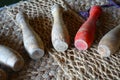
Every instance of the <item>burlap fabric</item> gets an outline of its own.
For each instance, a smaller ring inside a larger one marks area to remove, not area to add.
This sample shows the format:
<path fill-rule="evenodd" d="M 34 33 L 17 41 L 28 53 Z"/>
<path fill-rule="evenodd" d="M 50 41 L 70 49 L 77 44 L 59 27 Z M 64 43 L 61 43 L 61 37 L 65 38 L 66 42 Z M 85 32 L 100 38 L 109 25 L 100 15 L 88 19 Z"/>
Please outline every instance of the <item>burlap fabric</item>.
<path fill-rule="evenodd" d="M 97 1 L 91 0 L 92 1 L 86 0 L 65 0 L 67 1 L 59 0 L 29 0 L 27 1 L 22 1 L 10 7 L 6 7 L 0 11 L 0 35 L 1 39 L 0 40 L 0 44 L 2 44 L 10 47 L 18 51 L 24 58 L 25 62 L 25 66 L 21 72 L 17 72 L 17 74 L 12 75 L 12 80 L 47 80 L 52 80 L 51 75 L 48 79 L 48 77 L 46 78 L 42 75 L 47 69 L 51 70 L 51 68 L 55 68 L 56 74 L 57 76 L 52 76 L 56 80 L 67 80 L 65 79 L 74 80 L 119 80 L 120 78 L 120 56 L 119 49 L 113 56 L 112 54 L 110 58 L 101 58 L 99 54 L 97 52 L 97 46 L 99 42 L 99 41 L 104 34 L 119 24 L 120 20 L 120 13 L 119 15 L 120 10 L 113 7 L 103 9 L 103 13 L 100 18 L 97 24 L 97 28 L 96 37 L 92 47 L 85 51 L 79 51 L 75 48 L 74 47 L 73 43 L 74 37 L 81 24 L 82 24 L 84 20 L 77 15 L 73 10 L 77 12 L 80 10 L 84 10 L 89 8 L 90 6 L 99 4 L 97 5 L 107 4 L 107 1 L 103 1 L 95 0 Z M 29 22 L 31 26 L 35 31 L 40 36 L 43 41 L 45 46 L 46 54 L 43 58 L 36 62 L 30 60 L 24 48 L 22 38 L 22 34 L 20 26 L 16 23 L 15 18 L 17 13 L 22 10 L 28 15 L 29 19 Z M 59 4 L 66 10 L 63 14 L 65 23 L 67 27 L 70 34 L 71 40 L 70 46 L 68 50 L 62 53 L 58 52 L 57 52 L 52 48 L 51 41 L 51 37 L 50 37 L 53 20 L 53 18 L 51 14 L 51 7 L 55 4 Z M 57 71 L 56 65 L 52 65 L 51 63 L 54 63 L 55 60 L 57 62 L 59 66 L 64 72 L 60 71 L 62 72 Z M 50 67 L 42 71 L 39 70 L 43 70 L 41 68 L 41 66 L 45 67 L 48 63 Z M 55 59 L 53 60 L 52 61 L 51 55 Z M 48 71 L 48 75 L 49 73 L 51 71 Z M 43 62 L 46 61 L 45 63 Z M 9 71 L 8 74 L 10 73 Z"/>

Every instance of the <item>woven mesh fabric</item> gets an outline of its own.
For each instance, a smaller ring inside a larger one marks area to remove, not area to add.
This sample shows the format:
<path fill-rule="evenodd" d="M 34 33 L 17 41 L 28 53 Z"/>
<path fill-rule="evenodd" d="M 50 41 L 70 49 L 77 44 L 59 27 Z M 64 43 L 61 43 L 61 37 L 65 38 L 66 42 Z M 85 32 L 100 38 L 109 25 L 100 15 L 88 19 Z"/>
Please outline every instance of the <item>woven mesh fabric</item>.
<path fill-rule="evenodd" d="M 70 7 L 76 11 L 78 11 L 80 9 L 86 9 L 86 6 L 88 5 L 80 6 L 79 7 L 80 4 L 75 5 L 78 7 L 74 7 L 74 5 L 71 5 L 71 1 L 67 0 L 65 2 L 61 0 L 29 0 L 27 1 L 22 1 L 11 7 L 7 7 L 0 11 L 0 35 L 1 39 L 0 40 L 0 44 L 3 44 L 12 48 L 16 50 L 23 56 L 25 60 L 27 59 L 25 50 L 23 46 L 22 36 L 22 32 L 20 26 L 16 23 L 15 18 L 17 13 L 22 10 L 23 11 L 27 14 L 29 18 L 29 22 L 31 26 L 39 36 L 40 36 L 44 43 L 46 49 L 44 49 L 50 53 L 50 54 L 62 69 L 64 72 L 65 73 L 61 73 L 66 75 L 70 78 L 67 79 L 74 80 L 86 80 L 90 79 L 95 80 L 95 79 L 100 80 L 105 80 L 103 79 L 110 80 L 119 80 L 120 78 L 120 55 L 119 50 L 113 55 L 109 58 L 102 59 L 98 53 L 97 52 L 97 46 L 99 41 L 104 34 L 119 24 L 120 20 L 119 18 L 120 14 L 118 14 L 120 11 L 120 10 L 113 7 L 108 9 L 103 9 L 103 13 L 100 19 L 97 24 L 96 40 L 94 42 L 90 49 L 89 49 L 85 51 L 79 51 L 74 48 L 73 43 L 74 37 L 81 24 L 82 24 L 84 20 L 81 18 L 75 13 L 70 9 L 67 7 Z M 53 20 L 51 13 L 51 6 L 56 3 L 61 5 L 65 10 L 65 12 L 63 14 L 65 23 L 67 27 L 71 37 L 71 42 L 70 47 L 67 51 L 62 53 L 58 52 L 57 53 L 54 49 L 50 49 L 52 48 L 50 37 Z M 58 76 L 58 80 L 63 80 L 67 78 L 62 78 Z M 34 66 L 34 64 L 31 65 Z M 85 0 L 80 0 L 83 1 Z M 93 5 L 95 4 L 90 4 Z"/>
<path fill-rule="evenodd" d="M 51 41 L 51 37 L 50 37 L 53 20 L 51 12 L 51 7 L 55 4 L 60 4 L 66 11 L 63 13 L 65 18 L 64 19 L 68 26 L 68 29 L 72 31 L 73 29 L 76 33 L 78 27 L 74 29 L 73 27 L 79 26 L 83 22 L 82 18 L 81 18 L 74 12 L 66 7 L 66 6 L 62 0 L 30 0 L 26 1 L 22 1 L 12 6 L 8 7 L 7 6 L 3 8 L 0 12 L 0 35 L 1 39 L 0 40 L 0 44 L 5 45 L 19 52 L 23 57 L 25 61 L 25 65 L 24 69 L 20 73 L 12 75 L 13 77 L 13 79 L 11 80 L 16 80 L 15 76 L 20 76 L 16 78 L 19 80 L 24 79 L 31 80 L 29 79 L 34 80 L 32 79 L 38 80 L 38 79 L 42 80 L 45 78 L 41 78 L 42 74 L 44 73 L 44 69 L 43 69 L 39 66 L 45 66 L 47 67 L 50 66 L 46 64 L 51 64 L 51 66 L 50 70 L 54 70 L 54 71 L 58 70 L 55 68 L 58 66 L 52 66 L 53 61 L 52 63 L 51 61 L 52 59 L 47 52 L 51 47 L 52 49 Z M 32 61 L 31 62 L 27 54 L 27 53 L 24 48 L 23 43 L 22 36 L 22 32 L 20 27 L 15 20 L 16 15 L 19 11 L 23 11 L 24 12 L 28 15 L 29 21 L 29 22 L 31 26 L 34 30 L 41 38 L 43 41 L 45 46 L 46 54 L 42 59 L 36 62 Z M 58 77 L 58 80 L 64 79 L 67 79 L 63 77 L 61 79 L 61 74 L 65 74 L 63 72 L 59 72 L 56 77 L 56 80 Z M 8 73 L 11 77 L 11 71 L 8 70 Z M 48 68 L 46 68 L 47 73 L 49 72 Z M 75 33 L 73 34 L 71 32 L 71 34 L 73 37 Z M 5 67 L 1 65 L 0 67 L 3 68 Z M 71 22 L 76 22 L 72 24 Z M 30 76 L 31 74 L 31 78 Z M 37 74 L 37 78 L 36 76 Z M 70 21 L 67 21 L 68 20 Z M 68 24 L 69 23 L 71 24 Z M 73 25 L 75 26 L 72 26 Z"/>
<path fill-rule="evenodd" d="M 98 54 L 97 49 L 98 44 L 103 35 L 108 32 L 108 31 L 112 29 L 119 24 L 120 24 L 120 13 L 119 15 L 120 9 L 116 9 L 115 7 L 111 7 L 109 8 L 103 8 L 103 12 L 98 22 L 97 23 L 97 29 L 96 36 L 95 40 L 93 44 L 89 49 L 84 51 L 79 51 L 75 49 L 77 48 L 71 47 L 66 52 L 60 53 L 62 52 L 57 52 L 54 50 L 53 49 L 50 53 L 58 63 L 65 73 L 66 74 L 68 75 L 71 80 L 119 80 L 120 78 L 120 54 L 119 50 L 108 58 L 100 58 L 102 57 Z M 108 2 L 107 1 L 101 4 L 102 1 L 98 2 L 92 0 L 90 3 L 87 3 L 88 0 L 76 0 L 70 1 L 72 0 L 66 0 L 66 1 L 72 9 L 73 9 L 77 12 L 81 10 L 86 10 L 90 8 L 91 6 L 95 5 L 99 5 L 108 4 Z M 85 3 L 79 3 L 83 1 Z"/>

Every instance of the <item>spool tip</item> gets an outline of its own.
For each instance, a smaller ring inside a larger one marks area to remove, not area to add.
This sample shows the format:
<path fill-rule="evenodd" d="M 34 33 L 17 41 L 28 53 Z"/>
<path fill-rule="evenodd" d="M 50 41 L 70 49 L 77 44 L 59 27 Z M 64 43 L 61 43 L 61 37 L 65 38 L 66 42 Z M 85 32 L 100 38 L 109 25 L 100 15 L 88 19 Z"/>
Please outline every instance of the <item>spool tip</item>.
<path fill-rule="evenodd" d="M 7 61 L 7 64 L 15 71 L 19 71 L 21 68 L 22 70 L 22 68 L 24 65 L 24 61 L 21 57 L 17 57 L 13 56 L 14 57 L 9 57 Z"/>
<path fill-rule="evenodd" d="M 28 16 L 27 18 L 27 14 L 23 13 L 25 12 L 19 11 L 16 16 L 16 21 L 19 23 L 23 23 L 23 19 L 26 20 L 27 20 Z"/>
<path fill-rule="evenodd" d="M 56 40 L 54 44 L 55 45 L 53 45 L 56 50 L 56 51 L 61 52 L 63 52 L 68 49 L 68 44 L 65 42 L 60 40 Z"/>
<path fill-rule="evenodd" d="M 110 55 L 110 50 L 107 46 L 103 45 L 99 45 L 98 48 L 98 52 L 101 56 L 102 57 L 109 57 Z"/>
<path fill-rule="evenodd" d="M 37 60 L 44 56 L 44 50 L 40 49 L 35 49 L 32 53 L 31 58 L 35 60 Z"/>
<path fill-rule="evenodd" d="M 95 5 L 91 7 L 91 10 L 93 11 L 96 10 L 94 11 L 98 10 L 96 11 L 102 11 L 102 8 L 100 6 L 96 5 Z"/>
<path fill-rule="evenodd" d="M 23 16 L 23 12 L 19 11 L 21 12 L 17 13 L 16 17 L 16 21 L 22 20 L 20 19 L 23 18 L 22 14 Z"/>
<path fill-rule="evenodd" d="M 88 47 L 87 43 L 83 40 L 76 40 L 74 46 L 75 44 L 75 47 L 79 50 L 86 50 Z"/>
<path fill-rule="evenodd" d="M 94 14 L 100 15 L 102 11 L 102 8 L 100 6 L 94 5 L 96 6 L 91 7 L 90 13 L 91 15 Z"/>
<path fill-rule="evenodd" d="M 51 8 L 51 12 L 53 13 L 58 9 L 62 9 L 62 7 L 58 4 L 54 4 Z"/>

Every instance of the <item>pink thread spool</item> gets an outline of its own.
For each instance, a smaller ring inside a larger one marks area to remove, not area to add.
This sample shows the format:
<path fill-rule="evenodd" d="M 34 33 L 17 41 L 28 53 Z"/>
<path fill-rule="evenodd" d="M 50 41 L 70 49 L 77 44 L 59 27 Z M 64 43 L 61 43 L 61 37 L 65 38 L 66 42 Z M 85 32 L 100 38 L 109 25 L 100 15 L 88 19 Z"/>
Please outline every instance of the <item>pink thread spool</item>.
<path fill-rule="evenodd" d="M 96 22 L 102 11 L 101 7 L 99 6 L 93 6 L 90 11 L 90 15 L 86 22 L 81 26 L 76 35 L 75 38 L 74 44 L 77 49 L 80 50 L 85 50 L 90 47 L 92 42 L 93 42 L 96 29 Z"/>

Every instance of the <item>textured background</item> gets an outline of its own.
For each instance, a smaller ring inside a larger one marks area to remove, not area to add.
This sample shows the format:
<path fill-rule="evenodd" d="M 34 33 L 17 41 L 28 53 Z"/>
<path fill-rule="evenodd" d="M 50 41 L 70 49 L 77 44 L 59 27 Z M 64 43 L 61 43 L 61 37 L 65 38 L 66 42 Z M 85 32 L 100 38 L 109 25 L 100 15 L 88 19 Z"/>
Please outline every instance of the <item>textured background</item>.
<path fill-rule="evenodd" d="M 2 44 L 10 47 L 16 50 L 22 55 L 25 60 L 25 65 L 23 69 L 19 72 L 14 72 L 10 70 L 4 69 L 7 72 L 8 76 L 8 80 L 120 80 L 120 49 L 113 55 L 108 59 L 101 59 L 96 50 L 97 50 L 97 46 L 99 41 L 105 33 L 106 33 L 119 24 L 120 24 L 120 9 L 118 8 L 113 7 L 107 8 L 103 8 L 103 13 L 100 18 L 98 23 L 96 37 L 94 42 L 90 49 L 87 50 L 82 52 L 75 49 L 73 45 L 73 39 L 75 34 L 79 27 L 82 23 L 81 19 L 79 19 L 79 14 L 77 17 L 72 13 L 69 11 L 65 11 L 64 14 L 64 20 L 69 30 L 71 37 L 70 49 L 69 49 L 64 53 L 59 53 L 55 51 L 50 55 L 46 53 L 46 54 L 43 58 L 38 61 L 31 60 L 26 53 L 23 46 L 21 30 L 14 19 L 19 10 L 22 10 L 26 12 L 26 13 L 29 17 L 30 24 L 33 29 L 34 29 L 36 33 L 38 33 L 44 42 L 47 49 L 51 48 L 50 34 L 52 26 L 53 20 L 51 13 L 51 6 L 56 3 L 62 5 L 63 8 L 66 8 L 66 4 L 65 6 L 64 1 L 73 9 L 76 13 L 80 11 L 85 11 L 94 5 L 101 5 L 106 4 L 109 2 L 107 0 L 30 0 L 22 2 L 19 3 L 15 6 L 9 7 L 5 7 L 4 10 L 0 11 L 0 44 Z M 0 65 L 0 68 L 5 67 Z"/>

